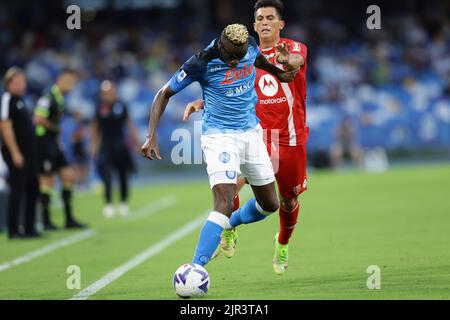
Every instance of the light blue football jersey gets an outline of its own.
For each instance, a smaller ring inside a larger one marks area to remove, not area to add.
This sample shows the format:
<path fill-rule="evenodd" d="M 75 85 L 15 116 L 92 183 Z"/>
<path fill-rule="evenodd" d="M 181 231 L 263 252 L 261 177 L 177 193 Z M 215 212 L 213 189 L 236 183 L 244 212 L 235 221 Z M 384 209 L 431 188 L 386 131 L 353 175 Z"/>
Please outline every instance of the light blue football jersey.
<path fill-rule="evenodd" d="M 173 75 L 168 84 L 174 92 L 179 92 L 193 82 L 198 81 L 203 91 L 204 108 L 202 130 L 203 135 L 233 130 L 246 131 L 255 127 L 259 122 L 254 108 L 257 102 L 257 94 L 254 87 L 256 72 L 254 63 L 260 52 L 255 39 L 250 37 L 247 53 L 236 68 L 230 68 L 220 59 L 218 47 L 218 39 L 213 40 L 209 46 L 186 61 L 180 69 Z"/>

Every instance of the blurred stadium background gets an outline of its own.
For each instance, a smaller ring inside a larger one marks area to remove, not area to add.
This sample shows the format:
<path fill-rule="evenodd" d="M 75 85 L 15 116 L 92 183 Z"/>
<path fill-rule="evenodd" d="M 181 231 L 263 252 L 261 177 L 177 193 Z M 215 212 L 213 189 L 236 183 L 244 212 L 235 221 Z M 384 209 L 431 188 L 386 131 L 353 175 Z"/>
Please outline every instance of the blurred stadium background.
<path fill-rule="evenodd" d="M 330 152 L 339 139 L 339 129 L 344 121 L 350 122 L 355 134 L 354 140 L 362 150 L 381 150 L 390 163 L 406 164 L 412 162 L 448 162 L 450 158 L 450 16 L 448 0 L 409 1 L 342 1 L 334 2 L 322 0 L 308 1 L 284 0 L 287 25 L 283 35 L 308 44 L 308 73 L 307 119 L 310 129 L 308 147 L 311 167 L 328 167 L 330 163 Z M 26 100 L 28 107 L 33 108 L 42 91 L 50 87 L 59 70 L 65 67 L 74 68 L 81 73 L 82 79 L 68 98 L 68 109 L 80 111 L 87 123 L 93 115 L 98 97 L 100 84 L 103 79 L 111 79 L 117 83 L 120 98 L 127 103 L 131 116 L 138 127 L 141 139 L 145 138 L 150 104 L 156 92 L 187 58 L 210 42 L 224 26 L 232 22 L 244 23 L 252 31 L 254 1 L 228 0 L 130 0 L 4 1 L 0 2 L 0 74 L 13 64 L 25 70 L 28 81 Z M 159 163 L 144 161 L 137 156 L 139 177 L 150 183 L 161 179 L 202 178 L 206 184 L 206 176 L 202 165 L 176 166 L 170 162 L 170 152 L 177 141 L 171 141 L 172 132 L 177 128 L 189 129 L 197 141 L 192 123 L 182 123 L 181 118 L 186 103 L 201 96 L 201 88 L 195 84 L 183 91 L 171 100 L 160 125 L 159 141 L 164 161 Z M 371 4 L 378 4 L 381 8 L 382 30 L 367 30 L 366 25 L 366 7 Z M 66 7 L 73 4 L 80 6 L 82 11 L 81 30 L 67 30 L 66 25 Z M 70 138 L 78 125 L 73 118 L 65 118 L 63 128 L 63 139 L 69 159 L 71 155 Z M 91 179 L 96 179 L 96 173 L 92 170 Z M 4 208 L 5 202 L 0 199 L 0 207 Z M 7 190 L 3 178 L 1 188 Z M 86 149 L 89 142 L 88 134 L 85 143 Z M 3 168 L 2 178 L 7 174 Z"/>
<path fill-rule="evenodd" d="M 391 156 L 420 155 L 449 156 L 450 138 L 450 75 L 448 1 L 382 1 L 382 30 L 368 30 L 365 25 L 368 15 L 364 13 L 368 3 L 347 1 L 337 4 L 324 1 L 286 1 L 285 19 L 288 23 L 284 35 L 303 42 L 309 46 L 308 69 L 308 121 L 311 131 L 308 148 L 313 156 L 314 151 L 329 151 L 336 138 L 335 132 L 344 117 L 350 118 L 357 134 L 357 140 L 362 148 L 384 147 Z M 25 69 L 28 77 L 28 105 L 32 107 L 43 90 L 48 88 L 59 70 L 65 66 L 73 67 L 82 73 L 83 79 L 69 98 L 69 107 L 81 111 L 87 119 L 94 113 L 101 79 L 110 78 L 118 83 L 120 97 L 127 103 L 143 138 L 147 124 L 149 106 L 156 92 L 179 66 L 195 52 L 201 49 L 229 22 L 236 21 L 252 27 L 252 1 L 204 1 L 160 0 L 120 1 L 96 0 L 92 1 L 2 1 L 0 41 L 3 49 L 0 55 L 0 71 L 5 71 L 8 66 L 19 65 Z M 193 85 L 176 97 L 166 112 L 161 128 L 161 141 L 169 141 L 174 128 L 183 127 L 192 130 L 192 124 L 183 124 L 179 119 L 186 102 L 201 96 L 200 86 Z M 81 6 L 83 17 L 81 30 L 70 31 L 65 28 L 66 8 L 70 3 Z M 163 153 L 169 153 L 173 145 L 163 143 Z M 69 137 L 72 126 L 68 123 L 65 134 Z"/>

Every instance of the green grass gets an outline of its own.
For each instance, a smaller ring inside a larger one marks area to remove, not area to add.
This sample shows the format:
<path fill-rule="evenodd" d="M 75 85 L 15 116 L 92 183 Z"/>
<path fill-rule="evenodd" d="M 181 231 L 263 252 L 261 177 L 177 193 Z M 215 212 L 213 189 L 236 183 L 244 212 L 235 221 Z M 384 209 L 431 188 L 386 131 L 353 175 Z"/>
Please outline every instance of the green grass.
<path fill-rule="evenodd" d="M 308 191 L 300 197 L 302 201 L 299 222 L 290 244 L 290 264 L 286 275 L 277 276 L 272 272 L 273 237 L 278 228 L 278 218 L 275 214 L 262 222 L 240 227 L 236 256 L 229 260 L 221 256 L 207 266 L 211 279 L 210 291 L 204 299 L 450 299 L 450 165 L 427 166 L 418 166 L 393 169 L 383 174 L 371 174 L 359 172 L 323 172 L 310 174 Z M 77 215 L 92 226 L 96 235 L 0 273 L 0 299 L 68 299 L 79 291 L 66 289 L 67 267 L 73 264 L 81 267 L 81 287 L 84 288 L 182 226 L 208 211 L 212 202 L 207 179 L 203 182 L 142 187 L 133 189 L 131 208 L 137 209 L 168 195 L 175 195 L 177 202 L 171 207 L 137 221 L 132 221 L 118 217 L 106 221 L 101 214 L 101 198 L 97 195 L 77 196 L 75 202 Z M 93 295 L 91 299 L 177 299 L 171 286 L 173 273 L 179 265 L 191 260 L 198 236 L 197 229 Z M 47 235 L 44 239 L 8 241 L 3 235 L 0 239 L 0 264 L 74 233 L 66 231 L 58 231 Z M 381 269 L 381 290 L 369 290 L 366 286 L 367 275 L 366 270 L 369 265 L 378 265 Z M 62 225 L 62 212 L 55 208 L 55 220 Z"/>

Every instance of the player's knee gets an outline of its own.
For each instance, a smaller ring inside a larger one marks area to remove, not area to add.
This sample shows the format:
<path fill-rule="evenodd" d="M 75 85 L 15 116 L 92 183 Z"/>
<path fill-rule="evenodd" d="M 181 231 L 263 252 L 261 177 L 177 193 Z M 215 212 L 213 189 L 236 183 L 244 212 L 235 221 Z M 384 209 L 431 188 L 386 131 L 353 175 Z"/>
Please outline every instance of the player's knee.
<path fill-rule="evenodd" d="M 294 198 L 288 198 L 282 199 L 281 204 L 281 205 L 284 210 L 289 212 L 294 210 L 298 205 L 298 201 L 296 197 Z"/>
<path fill-rule="evenodd" d="M 266 201 L 262 204 L 260 204 L 261 208 L 267 213 L 272 213 L 276 212 L 279 208 L 279 203 L 277 199 L 273 199 L 269 201 Z"/>

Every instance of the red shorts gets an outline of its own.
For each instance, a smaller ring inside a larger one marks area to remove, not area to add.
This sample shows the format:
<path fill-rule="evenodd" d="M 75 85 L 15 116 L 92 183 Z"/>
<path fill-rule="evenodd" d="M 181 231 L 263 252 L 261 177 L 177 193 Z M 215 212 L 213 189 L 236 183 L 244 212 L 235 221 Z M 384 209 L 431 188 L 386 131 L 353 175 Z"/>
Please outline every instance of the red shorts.
<path fill-rule="evenodd" d="M 296 146 L 278 146 L 277 148 L 272 144 L 267 145 L 268 152 L 271 157 L 272 164 L 274 170 L 279 192 L 283 198 L 295 198 L 307 189 L 307 178 L 306 167 L 307 163 L 306 152 L 306 143 Z"/>

